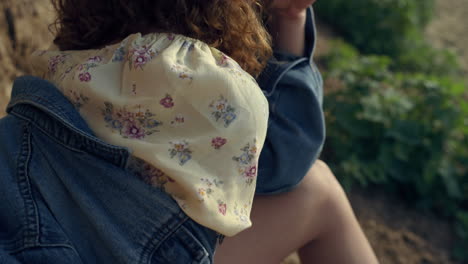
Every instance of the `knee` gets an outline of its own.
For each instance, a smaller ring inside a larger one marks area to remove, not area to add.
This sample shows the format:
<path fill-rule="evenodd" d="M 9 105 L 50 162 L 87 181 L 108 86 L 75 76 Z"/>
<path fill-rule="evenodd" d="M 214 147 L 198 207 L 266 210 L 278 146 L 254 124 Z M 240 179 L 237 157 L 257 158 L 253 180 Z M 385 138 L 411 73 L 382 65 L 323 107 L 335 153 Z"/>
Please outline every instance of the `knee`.
<path fill-rule="evenodd" d="M 309 170 L 300 184 L 294 193 L 296 195 L 295 203 L 300 204 L 301 210 L 306 209 L 307 213 L 304 218 L 307 223 L 313 223 L 311 229 L 311 237 L 318 237 L 323 233 L 339 225 L 338 223 L 343 221 L 343 212 L 348 210 L 349 203 L 343 189 L 333 173 L 327 165 L 327 164 L 318 159 L 313 166 Z"/>
<path fill-rule="evenodd" d="M 333 173 L 326 163 L 320 160 L 317 160 L 305 176 L 303 180 L 300 185 L 304 192 L 315 196 L 314 199 L 319 199 L 323 204 L 331 203 L 335 203 L 340 201 L 343 197 L 344 193 L 343 189 Z"/>

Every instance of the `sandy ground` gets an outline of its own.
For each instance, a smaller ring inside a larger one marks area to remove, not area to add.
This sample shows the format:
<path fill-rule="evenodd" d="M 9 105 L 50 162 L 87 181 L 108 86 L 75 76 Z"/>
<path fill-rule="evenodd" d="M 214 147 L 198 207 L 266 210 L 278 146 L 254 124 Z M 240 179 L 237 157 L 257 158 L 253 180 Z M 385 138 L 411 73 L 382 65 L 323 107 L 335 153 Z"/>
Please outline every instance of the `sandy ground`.
<path fill-rule="evenodd" d="M 452 263 L 448 256 L 454 242 L 453 235 L 450 230 L 450 226 L 436 216 L 419 213 L 406 206 L 396 197 L 390 197 L 377 192 L 354 190 L 350 195 L 352 205 L 382 264 L 448 264 Z M 0 118 L 8 98 L 12 80 L 17 76 L 29 73 L 31 69 L 28 63 L 28 56 L 34 50 L 47 47 L 52 39 L 46 25 L 53 20 L 53 16 L 47 0 L 0 0 L 0 66 Z M 468 53 L 464 48 L 468 43 L 468 0 L 438 0 L 436 19 L 430 26 L 427 35 L 438 47 L 449 47 L 459 54 L 466 69 L 468 64 Z M 327 40 L 334 36 L 330 29 L 323 25 L 319 25 L 320 37 L 318 52 L 325 52 L 327 47 Z M 299 263 L 296 256 L 287 259 L 284 263 L 294 264 Z"/>
<path fill-rule="evenodd" d="M 468 0 L 438 0 L 436 3 L 435 18 L 428 27 L 426 34 L 429 39 L 436 47 L 443 48 L 448 48 L 452 50 L 460 57 L 460 61 L 465 73 L 468 73 Z"/>
<path fill-rule="evenodd" d="M 52 36 L 48 29 L 48 25 L 53 19 L 53 13 L 47 0 L 0 0 L 0 97 L 0 117 L 4 115 L 4 108 L 9 99 L 12 80 L 18 76 L 30 73 L 31 69 L 28 60 L 29 54 L 36 49 L 48 47 Z"/>

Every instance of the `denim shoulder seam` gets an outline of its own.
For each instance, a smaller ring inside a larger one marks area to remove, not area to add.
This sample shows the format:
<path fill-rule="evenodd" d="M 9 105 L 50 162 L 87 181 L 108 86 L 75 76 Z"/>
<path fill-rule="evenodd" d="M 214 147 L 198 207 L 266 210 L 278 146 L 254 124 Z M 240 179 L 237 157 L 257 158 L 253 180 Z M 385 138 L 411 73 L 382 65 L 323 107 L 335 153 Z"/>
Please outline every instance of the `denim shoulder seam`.
<path fill-rule="evenodd" d="M 122 147 L 117 146 L 109 144 L 94 137 L 76 128 L 67 121 L 60 117 L 61 116 L 53 115 L 53 118 L 57 118 L 57 121 L 61 123 L 68 128 L 72 130 L 78 134 L 85 137 L 90 140 L 96 141 L 96 142 L 109 148 L 111 148 L 118 152 L 121 151 Z M 47 109 L 42 106 L 42 104 L 37 104 L 27 100 L 24 101 L 20 100 L 19 101 L 12 106 L 12 107 L 17 105 L 20 104 L 26 104 L 31 105 L 37 107 L 41 110 L 45 111 L 48 113 L 50 113 Z M 14 111 L 14 109 L 10 111 L 13 113 L 19 114 L 18 113 Z M 53 104 L 54 103 L 48 102 L 49 104 Z M 30 122 L 34 122 L 31 119 Z"/>
<path fill-rule="evenodd" d="M 79 149 L 74 148 L 65 144 L 64 144 L 54 137 L 51 137 L 47 131 L 46 131 L 41 127 L 37 125 L 30 119 L 29 118 L 18 113 L 13 112 L 12 114 L 28 122 L 37 129 L 46 135 L 52 140 L 58 144 L 72 151 L 85 154 L 86 152 Z"/>
<path fill-rule="evenodd" d="M 60 248 L 60 247 L 64 248 L 68 248 L 72 250 L 79 256 L 79 255 L 75 248 L 67 244 L 59 244 L 61 243 L 55 244 L 43 244 L 39 242 L 35 245 L 32 245 L 24 246 L 8 253 L 13 254 L 17 254 L 23 251 L 25 251 L 32 248 L 38 248 L 38 247 L 42 248 L 51 247 Z M 81 261 L 81 256 L 80 259 Z"/>
<path fill-rule="evenodd" d="M 80 130 L 74 128 L 74 126 L 70 124 L 67 120 L 63 119 L 61 116 L 56 114 L 47 107 L 44 106 L 42 101 L 43 101 L 53 108 L 56 108 L 52 106 L 54 105 L 54 104 L 41 97 L 38 97 L 34 95 L 29 95 L 32 97 L 36 97 L 36 100 L 40 102 L 27 100 L 27 98 L 23 99 L 18 99 L 14 101 L 16 102 L 8 106 L 8 112 L 14 112 L 14 107 L 18 105 L 25 104 L 34 106 L 45 112 L 49 114 L 54 118 L 55 118 L 65 126 L 72 129 L 78 133 L 83 135 L 88 136 L 88 135 Z M 58 109 L 63 110 L 60 107 L 56 109 Z"/>
<path fill-rule="evenodd" d="M 23 126 L 22 142 L 20 151 L 17 162 L 18 165 L 17 170 L 17 177 L 19 189 L 24 202 L 25 214 L 25 225 L 23 247 L 37 246 L 39 239 L 39 221 L 37 207 L 32 194 L 31 183 L 29 177 L 29 165 L 32 154 L 31 133 L 30 124 L 28 123 Z"/>
<path fill-rule="evenodd" d="M 15 105 L 26 103 L 33 104 L 41 109 L 46 111 L 51 114 L 63 121 L 67 123 L 69 123 L 60 116 L 60 114 L 64 114 L 66 113 L 65 109 L 64 109 L 58 105 L 52 103 L 43 97 L 32 94 L 27 94 L 29 95 L 17 95 L 13 101 L 7 106 L 7 111 L 9 112 Z M 34 103 L 30 100 L 30 99 L 34 99 Z M 44 106 L 45 103 L 48 106 Z"/>
<path fill-rule="evenodd" d="M 124 147 L 117 146 L 109 144 L 99 139 L 80 131 L 79 129 L 75 128 L 64 123 L 52 117 L 48 116 L 51 122 L 58 122 L 64 129 L 68 129 L 73 134 L 78 137 L 82 137 L 83 147 L 87 149 L 91 148 L 93 146 L 105 151 L 110 154 L 116 156 L 114 155 L 122 156 L 118 161 L 112 162 L 120 167 L 126 167 L 128 163 L 128 157 L 124 157 L 127 153 L 131 156 L 131 150 Z M 27 114 L 28 110 L 27 107 L 33 107 L 35 106 L 26 104 L 24 105 L 18 105 L 9 113 L 16 116 L 21 119 L 25 120 L 29 122 L 36 128 L 40 130 L 53 140 L 66 148 L 77 152 L 90 154 L 88 151 L 74 147 L 70 146 L 65 142 L 61 140 L 51 133 L 51 132 L 35 122 L 32 117 Z"/>

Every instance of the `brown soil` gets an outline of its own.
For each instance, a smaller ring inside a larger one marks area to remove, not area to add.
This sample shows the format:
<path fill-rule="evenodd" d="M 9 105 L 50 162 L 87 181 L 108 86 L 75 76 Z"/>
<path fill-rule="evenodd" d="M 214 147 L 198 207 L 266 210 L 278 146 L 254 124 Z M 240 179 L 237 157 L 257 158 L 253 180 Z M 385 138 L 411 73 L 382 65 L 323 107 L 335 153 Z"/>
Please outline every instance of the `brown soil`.
<path fill-rule="evenodd" d="M 382 264 L 448 264 L 455 263 L 448 258 L 454 241 L 454 237 L 448 224 L 435 216 L 418 212 L 404 204 L 398 197 L 392 197 L 377 191 L 370 191 L 354 190 L 350 195 L 350 199 L 360 222 L 371 242 Z M 47 47 L 52 39 L 47 27 L 54 17 L 47 0 L 0 0 L 0 66 L 0 118 L 7 103 L 12 81 L 17 76 L 29 73 L 31 69 L 28 63 L 29 54 L 34 50 Z M 448 46 L 456 50 L 468 65 L 468 52 L 463 49 L 468 43 L 466 23 L 460 23 L 468 18 L 468 2 L 464 0 L 438 0 L 438 14 L 440 19 L 436 20 L 429 28 L 428 35 L 436 44 L 444 47 Z M 319 25 L 320 37 L 318 49 L 318 55 L 326 53 L 328 40 L 333 37 L 333 32 L 324 25 Z M 292 256 L 283 263 L 299 263 L 296 256 Z"/>
<path fill-rule="evenodd" d="M 382 264 L 446 264 L 457 263 L 450 259 L 451 250 L 455 241 L 455 237 L 448 222 L 432 214 L 419 212 L 404 203 L 400 198 L 387 195 L 376 190 L 372 191 L 363 191 L 355 190 L 350 195 L 350 199 L 357 216 L 377 255 Z"/>

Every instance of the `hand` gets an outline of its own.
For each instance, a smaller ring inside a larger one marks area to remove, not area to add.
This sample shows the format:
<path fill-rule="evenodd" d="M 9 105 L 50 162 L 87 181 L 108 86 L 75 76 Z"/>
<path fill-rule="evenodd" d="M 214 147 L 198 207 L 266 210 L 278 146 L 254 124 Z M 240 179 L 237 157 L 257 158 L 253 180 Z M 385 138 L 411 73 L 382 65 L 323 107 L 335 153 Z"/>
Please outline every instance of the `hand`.
<path fill-rule="evenodd" d="M 305 10 L 317 0 L 272 0 L 272 2 L 271 9 L 275 16 L 279 16 L 284 18 L 288 18 L 292 19 L 299 18 L 305 15 Z"/>

